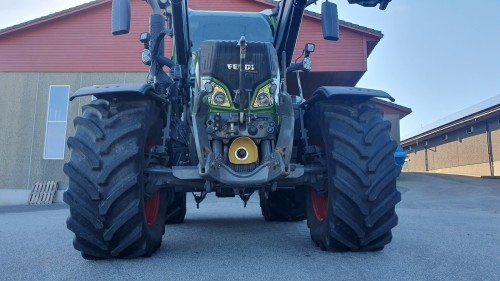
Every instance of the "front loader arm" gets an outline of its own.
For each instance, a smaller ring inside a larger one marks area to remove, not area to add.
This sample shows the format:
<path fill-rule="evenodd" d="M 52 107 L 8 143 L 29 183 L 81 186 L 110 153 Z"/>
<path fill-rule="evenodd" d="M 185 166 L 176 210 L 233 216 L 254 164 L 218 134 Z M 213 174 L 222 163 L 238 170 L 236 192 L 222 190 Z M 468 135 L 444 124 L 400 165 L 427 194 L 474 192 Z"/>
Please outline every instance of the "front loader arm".
<path fill-rule="evenodd" d="M 278 5 L 276 15 L 276 27 L 274 39 L 274 46 L 276 49 L 280 64 L 283 60 L 283 51 L 286 58 L 286 66 L 290 65 L 298 36 L 299 29 L 301 24 L 305 8 L 311 4 L 317 2 L 317 0 L 282 0 Z M 347 0 L 351 4 L 357 4 L 366 7 L 373 7 L 380 4 L 379 8 L 384 11 L 391 0 Z"/>
<path fill-rule="evenodd" d="M 283 52 L 285 52 L 286 60 L 286 66 L 290 65 L 291 60 L 298 36 L 298 32 L 302 21 L 304 11 L 307 5 L 308 0 L 282 0 L 279 4 L 274 42 L 274 46 L 276 49 L 280 64 L 280 66 L 283 59 Z"/>

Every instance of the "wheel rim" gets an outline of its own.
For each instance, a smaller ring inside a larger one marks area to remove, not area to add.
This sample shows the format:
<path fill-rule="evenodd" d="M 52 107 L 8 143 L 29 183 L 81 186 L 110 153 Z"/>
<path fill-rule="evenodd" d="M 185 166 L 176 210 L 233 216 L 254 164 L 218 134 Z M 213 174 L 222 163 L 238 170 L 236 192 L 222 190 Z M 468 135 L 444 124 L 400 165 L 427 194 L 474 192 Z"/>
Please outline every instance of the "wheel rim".
<path fill-rule="evenodd" d="M 144 199 L 144 210 L 146 218 L 147 224 L 150 225 L 156 224 L 155 223 L 157 219 L 160 203 L 160 193 L 161 192 L 157 191 L 151 197 L 147 198 Z"/>
<path fill-rule="evenodd" d="M 323 197 L 319 195 L 317 191 L 313 188 L 311 188 L 311 192 L 312 204 L 315 216 L 316 217 L 318 221 L 322 221 L 326 218 L 328 209 L 328 197 Z"/>

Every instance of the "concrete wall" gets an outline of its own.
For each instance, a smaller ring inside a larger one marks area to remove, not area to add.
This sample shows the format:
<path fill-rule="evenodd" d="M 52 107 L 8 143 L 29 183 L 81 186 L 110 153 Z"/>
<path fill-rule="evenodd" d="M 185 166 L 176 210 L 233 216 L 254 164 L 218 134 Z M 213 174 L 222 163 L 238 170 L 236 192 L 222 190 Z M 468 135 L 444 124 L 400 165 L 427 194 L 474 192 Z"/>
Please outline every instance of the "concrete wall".
<path fill-rule="evenodd" d="M 84 86 L 109 83 L 141 83 L 145 81 L 146 73 L 0 73 L 0 140 L 0 197 L 4 202 L 8 194 L 13 194 L 12 190 L 30 190 L 36 181 L 43 181 L 54 180 L 58 182 L 60 189 L 67 189 L 68 181 L 62 170 L 63 163 L 69 160 L 69 151 L 66 147 L 64 160 L 44 160 L 43 156 L 47 116 L 49 89 L 50 85 L 70 85 L 70 96 L 78 89 Z M 77 99 L 69 103 L 67 131 L 65 135 L 70 136 L 74 134 L 74 128 L 72 120 L 81 112 L 81 106 L 89 102 L 91 97 Z M 10 204 L 27 203 L 27 196 L 24 203 L 17 199 L 9 201 Z M 17 196 L 21 198 L 25 196 Z"/>
<path fill-rule="evenodd" d="M 412 145 L 411 150 L 407 151 L 408 155 L 408 160 L 404 171 L 416 172 L 425 171 L 440 173 L 456 174 L 478 176 L 491 176 L 488 150 L 487 133 L 486 124 L 488 124 L 491 136 L 492 151 L 494 170 L 494 175 L 500 176 L 500 131 L 499 116 L 494 116 L 486 120 L 469 124 L 474 127 L 474 132 L 470 134 L 466 134 L 466 127 L 461 127 L 451 132 L 447 133 L 448 137 L 445 141 L 442 137 L 444 134 L 427 140 L 427 147 L 423 146 L 422 142 L 418 145 Z"/>

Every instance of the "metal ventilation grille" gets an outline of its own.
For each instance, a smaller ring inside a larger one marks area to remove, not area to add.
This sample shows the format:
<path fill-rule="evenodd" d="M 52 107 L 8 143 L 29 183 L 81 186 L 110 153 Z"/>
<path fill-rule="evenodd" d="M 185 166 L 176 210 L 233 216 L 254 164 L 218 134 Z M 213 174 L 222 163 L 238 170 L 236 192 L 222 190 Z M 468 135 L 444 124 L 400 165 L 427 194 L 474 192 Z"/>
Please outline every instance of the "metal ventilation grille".
<path fill-rule="evenodd" d="M 251 172 L 257 168 L 257 163 L 245 164 L 235 164 L 229 163 L 228 166 L 233 170 L 236 172 L 240 173 L 245 172 Z"/>

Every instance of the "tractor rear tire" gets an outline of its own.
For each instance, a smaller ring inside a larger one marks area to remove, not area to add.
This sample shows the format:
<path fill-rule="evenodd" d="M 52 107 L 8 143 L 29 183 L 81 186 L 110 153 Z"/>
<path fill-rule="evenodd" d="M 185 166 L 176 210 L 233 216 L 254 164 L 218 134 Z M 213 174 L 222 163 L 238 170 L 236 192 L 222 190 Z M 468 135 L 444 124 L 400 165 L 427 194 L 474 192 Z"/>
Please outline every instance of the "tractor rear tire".
<path fill-rule="evenodd" d="M 314 133 L 311 139 L 312 143 L 322 148 L 326 157 L 327 177 L 323 184 L 309 187 L 306 194 L 308 224 L 312 240 L 323 250 L 334 251 L 381 251 L 392 239 L 391 229 L 397 225 L 398 218 L 395 212 L 395 206 L 401 199 L 400 193 L 396 188 L 396 179 L 399 173 L 394 160 L 396 144 L 390 137 L 390 121 L 383 121 L 383 112 L 367 102 L 353 100 L 338 100 L 337 103 L 318 103 L 307 113 L 311 114 L 306 117 L 309 132 Z"/>
<path fill-rule="evenodd" d="M 185 218 L 186 212 L 186 192 L 175 192 L 173 202 L 166 208 L 165 224 L 178 224 L 183 223 Z"/>
<path fill-rule="evenodd" d="M 73 243 L 75 249 L 81 252 L 85 259 L 132 258 L 151 255 L 160 247 L 165 228 L 164 219 L 166 204 L 166 193 L 162 190 L 146 195 L 143 170 L 146 166 L 145 152 L 152 146 L 161 142 L 161 130 L 157 132 L 161 124 L 160 109 L 151 101 L 117 101 L 95 100 L 91 104 L 84 106 L 82 116 L 75 118 L 74 122 L 76 129 L 74 137 L 70 137 L 67 142 L 71 152 L 70 161 L 64 165 L 64 172 L 69 176 L 69 187 L 63 198 L 70 208 L 70 215 L 67 221 L 67 228 L 76 234 Z"/>
<path fill-rule="evenodd" d="M 272 192 L 270 192 L 267 198 L 264 193 L 260 193 L 260 201 L 261 211 L 266 221 L 301 221 L 306 219 L 305 196 L 305 188 L 300 188 L 300 187 L 293 190 L 279 190 Z"/>

